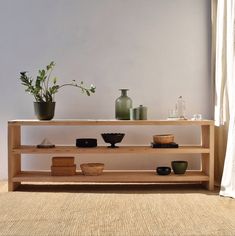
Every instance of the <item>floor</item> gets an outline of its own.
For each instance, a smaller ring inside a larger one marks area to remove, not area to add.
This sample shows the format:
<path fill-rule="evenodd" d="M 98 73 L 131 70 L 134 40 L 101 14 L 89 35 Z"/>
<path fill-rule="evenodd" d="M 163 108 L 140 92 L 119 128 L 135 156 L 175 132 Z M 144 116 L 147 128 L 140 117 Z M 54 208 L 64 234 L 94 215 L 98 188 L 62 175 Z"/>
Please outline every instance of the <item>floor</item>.
<path fill-rule="evenodd" d="M 59 185 L 27 185 L 14 192 L 7 192 L 7 182 L 0 182 L 0 235 L 43 235 L 67 235 L 96 236 L 116 235 L 120 236 L 177 235 L 235 235 L 235 199 L 220 197 L 217 190 L 210 192 L 197 185 L 183 186 L 176 185 L 172 186 L 166 185 Z"/>

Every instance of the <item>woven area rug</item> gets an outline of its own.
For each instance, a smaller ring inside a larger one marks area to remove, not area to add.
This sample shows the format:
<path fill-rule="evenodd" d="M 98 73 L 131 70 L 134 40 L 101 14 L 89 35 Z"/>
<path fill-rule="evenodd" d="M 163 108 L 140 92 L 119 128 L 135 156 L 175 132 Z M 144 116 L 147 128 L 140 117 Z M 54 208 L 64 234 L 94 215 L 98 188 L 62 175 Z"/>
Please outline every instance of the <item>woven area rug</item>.
<path fill-rule="evenodd" d="M 235 200 L 218 196 L 217 192 L 210 192 L 192 187 L 191 189 L 151 186 L 82 186 L 76 187 L 66 186 L 47 186 L 40 188 L 29 186 L 20 191 L 12 192 L 0 191 L 0 235 L 13 235 L 32 236 L 36 235 L 47 236 L 45 235 L 55 236 L 59 235 L 104 236 L 108 235 L 113 236 L 117 235 L 121 236 L 176 235 L 235 235 Z"/>

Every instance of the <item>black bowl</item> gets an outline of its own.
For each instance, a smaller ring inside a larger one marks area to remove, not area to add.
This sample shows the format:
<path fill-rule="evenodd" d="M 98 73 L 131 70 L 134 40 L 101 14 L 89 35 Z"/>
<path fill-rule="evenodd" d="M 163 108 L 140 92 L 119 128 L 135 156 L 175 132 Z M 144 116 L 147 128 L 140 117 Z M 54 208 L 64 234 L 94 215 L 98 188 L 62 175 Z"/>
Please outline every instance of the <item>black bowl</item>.
<path fill-rule="evenodd" d="M 188 162 L 186 161 L 173 161 L 171 162 L 172 168 L 175 174 L 185 174 L 186 170 L 188 166 Z"/>
<path fill-rule="evenodd" d="M 97 139 L 91 138 L 78 138 L 80 139 L 76 139 L 76 146 L 79 147 L 97 147 Z"/>
<path fill-rule="evenodd" d="M 159 166 L 161 167 L 157 167 L 156 170 L 157 174 L 160 175 L 169 175 L 171 172 L 171 168 L 166 166 Z"/>
<path fill-rule="evenodd" d="M 110 146 L 108 147 L 110 148 L 117 148 L 119 147 L 114 145 L 117 143 L 120 143 L 125 135 L 124 133 L 102 133 L 101 135 L 104 140 L 106 143 L 110 143 L 112 145 Z"/>

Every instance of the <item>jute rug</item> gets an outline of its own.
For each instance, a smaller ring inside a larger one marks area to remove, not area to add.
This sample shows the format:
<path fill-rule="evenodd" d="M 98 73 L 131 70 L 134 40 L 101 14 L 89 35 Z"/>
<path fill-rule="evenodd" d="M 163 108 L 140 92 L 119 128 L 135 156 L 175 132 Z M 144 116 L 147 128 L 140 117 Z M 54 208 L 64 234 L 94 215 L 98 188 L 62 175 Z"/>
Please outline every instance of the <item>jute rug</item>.
<path fill-rule="evenodd" d="M 228 198 L 219 197 L 217 192 L 210 192 L 193 187 L 186 189 L 182 187 L 146 186 L 81 186 L 77 187 L 69 186 L 48 186 L 40 188 L 29 186 L 16 192 L 6 192 L 6 187 L 0 186 L 1 190 L 0 195 L 0 235 L 32 236 L 36 235 L 44 236 L 48 235 L 53 236 L 61 235 L 102 236 L 128 236 L 187 235 L 235 235 L 235 200 Z"/>

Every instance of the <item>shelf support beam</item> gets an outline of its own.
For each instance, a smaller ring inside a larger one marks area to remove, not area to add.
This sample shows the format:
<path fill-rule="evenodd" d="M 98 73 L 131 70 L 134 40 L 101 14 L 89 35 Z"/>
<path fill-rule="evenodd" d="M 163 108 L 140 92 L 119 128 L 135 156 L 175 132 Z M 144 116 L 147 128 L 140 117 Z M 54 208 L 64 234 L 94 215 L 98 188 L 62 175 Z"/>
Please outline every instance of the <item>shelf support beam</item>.
<path fill-rule="evenodd" d="M 201 156 L 201 169 L 205 174 L 209 176 L 209 181 L 206 183 L 205 184 L 206 188 L 211 191 L 214 190 L 214 126 L 212 125 L 205 125 L 201 126 L 201 143 L 202 147 L 209 148 L 210 152 L 208 154 L 202 153 Z"/>
<path fill-rule="evenodd" d="M 21 143 L 21 126 L 16 126 L 8 125 L 8 191 L 13 191 L 15 190 L 19 187 L 20 183 L 21 182 L 13 182 L 13 177 L 20 173 L 21 171 L 21 156 L 20 154 L 16 154 L 13 152 L 14 148 L 20 147 Z"/>

